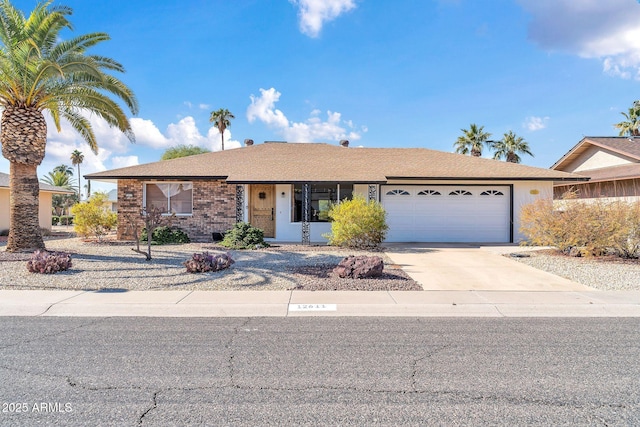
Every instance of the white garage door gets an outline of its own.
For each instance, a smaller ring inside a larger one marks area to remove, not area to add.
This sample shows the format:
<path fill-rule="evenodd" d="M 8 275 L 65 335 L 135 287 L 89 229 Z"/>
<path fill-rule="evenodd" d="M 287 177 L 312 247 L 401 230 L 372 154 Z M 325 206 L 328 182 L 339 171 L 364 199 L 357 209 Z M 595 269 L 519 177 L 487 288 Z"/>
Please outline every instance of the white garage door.
<path fill-rule="evenodd" d="M 381 200 L 388 214 L 387 218 L 389 229 L 386 242 L 510 242 L 510 186 L 427 186 L 387 185 L 381 187 Z"/>

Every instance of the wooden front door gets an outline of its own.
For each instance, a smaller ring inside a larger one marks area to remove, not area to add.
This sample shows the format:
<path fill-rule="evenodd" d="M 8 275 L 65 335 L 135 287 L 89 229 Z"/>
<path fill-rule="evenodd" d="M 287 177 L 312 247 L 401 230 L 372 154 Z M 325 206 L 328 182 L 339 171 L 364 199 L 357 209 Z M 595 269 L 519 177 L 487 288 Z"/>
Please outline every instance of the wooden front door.
<path fill-rule="evenodd" d="M 262 229 L 265 237 L 274 238 L 275 236 L 275 185 L 261 185 L 252 185 L 250 191 L 251 195 L 250 212 L 250 222 L 252 226 Z"/>

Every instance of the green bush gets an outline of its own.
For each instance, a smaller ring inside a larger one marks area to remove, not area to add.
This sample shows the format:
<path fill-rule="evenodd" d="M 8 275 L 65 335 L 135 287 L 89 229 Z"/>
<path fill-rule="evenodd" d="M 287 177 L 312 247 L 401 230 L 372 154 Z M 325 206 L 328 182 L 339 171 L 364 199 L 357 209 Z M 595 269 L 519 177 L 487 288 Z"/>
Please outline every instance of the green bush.
<path fill-rule="evenodd" d="M 9 229 L 0 229 L 0 236 L 8 236 L 9 234 Z"/>
<path fill-rule="evenodd" d="M 225 247 L 232 249 L 255 249 L 267 247 L 270 245 L 264 241 L 264 234 L 263 230 L 256 228 L 245 222 L 239 222 L 234 225 L 234 228 L 230 230 L 225 234 L 224 238 L 220 244 Z"/>
<path fill-rule="evenodd" d="M 88 201 L 76 204 L 71 208 L 71 212 L 74 217 L 74 229 L 80 236 L 87 237 L 93 235 L 99 240 L 107 233 L 117 225 L 117 214 L 107 209 L 106 204 L 108 197 L 105 193 L 94 193 Z"/>
<path fill-rule="evenodd" d="M 54 226 L 58 225 L 60 221 L 60 217 L 55 215 L 53 215 L 52 218 L 52 226 Z"/>
<path fill-rule="evenodd" d="M 156 245 L 175 244 L 182 244 L 191 242 L 188 236 L 182 229 L 165 226 L 160 226 L 155 228 L 152 234 L 152 244 Z M 143 228 L 141 233 L 140 240 L 146 242 L 148 237 L 146 228 Z"/>
<path fill-rule="evenodd" d="M 384 241 L 388 228 L 386 221 L 386 213 L 381 204 L 373 200 L 367 201 L 364 197 L 356 195 L 352 200 L 345 200 L 338 204 L 332 205 L 329 211 L 329 217 L 332 221 L 331 233 L 322 235 L 328 239 L 330 245 L 364 249 L 377 247 Z"/>
<path fill-rule="evenodd" d="M 74 223 L 74 216 L 68 215 L 63 215 L 57 218 L 59 218 L 59 225 L 73 225 Z"/>

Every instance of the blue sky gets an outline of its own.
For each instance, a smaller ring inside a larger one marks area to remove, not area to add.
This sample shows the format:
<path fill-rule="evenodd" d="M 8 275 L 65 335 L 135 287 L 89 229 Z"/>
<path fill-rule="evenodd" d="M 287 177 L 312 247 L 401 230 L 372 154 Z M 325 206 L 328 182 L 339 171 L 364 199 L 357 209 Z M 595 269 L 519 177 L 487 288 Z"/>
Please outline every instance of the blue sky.
<path fill-rule="evenodd" d="M 221 137 L 208 121 L 210 111 L 225 107 L 237 116 L 225 135 L 225 148 L 239 146 L 244 139 L 334 143 L 349 138 L 352 146 L 381 147 L 422 147 L 452 152 L 455 139 L 473 122 L 483 126 L 498 140 L 510 129 L 527 140 L 536 157 L 523 157 L 523 163 L 548 168 L 585 135 L 600 136 L 618 134 L 612 126 L 640 95 L 640 4 L 635 0 L 320 0 L 176 0 L 91 2 L 84 0 L 55 1 L 73 8 L 74 35 L 103 30 L 113 37 L 93 50 L 122 62 L 128 72 L 120 77 L 136 92 L 141 109 L 131 122 L 138 141 L 134 144 L 94 118 L 101 149 L 97 157 L 67 125 L 60 134 L 50 125 L 46 159 L 38 170 L 42 176 L 56 165 L 67 162 L 74 148 L 85 153 L 84 173 L 158 160 L 166 148 L 183 142 L 218 150 Z M 36 3 L 32 0 L 14 0 L 14 4 L 28 13 Z M 8 171 L 8 162 L 1 158 L 0 170 Z"/>

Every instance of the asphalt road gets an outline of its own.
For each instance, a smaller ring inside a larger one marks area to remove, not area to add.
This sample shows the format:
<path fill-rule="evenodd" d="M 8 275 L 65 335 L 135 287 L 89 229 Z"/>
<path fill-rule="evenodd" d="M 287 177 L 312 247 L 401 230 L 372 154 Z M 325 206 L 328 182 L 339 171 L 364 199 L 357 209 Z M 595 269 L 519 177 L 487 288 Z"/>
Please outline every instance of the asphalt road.
<path fill-rule="evenodd" d="M 294 318 L 179 318 L 22 318 L 0 318 L 0 425 L 98 425 L 131 426 L 166 425 L 604 425 L 640 425 L 640 319 L 493 319 Z"/>

